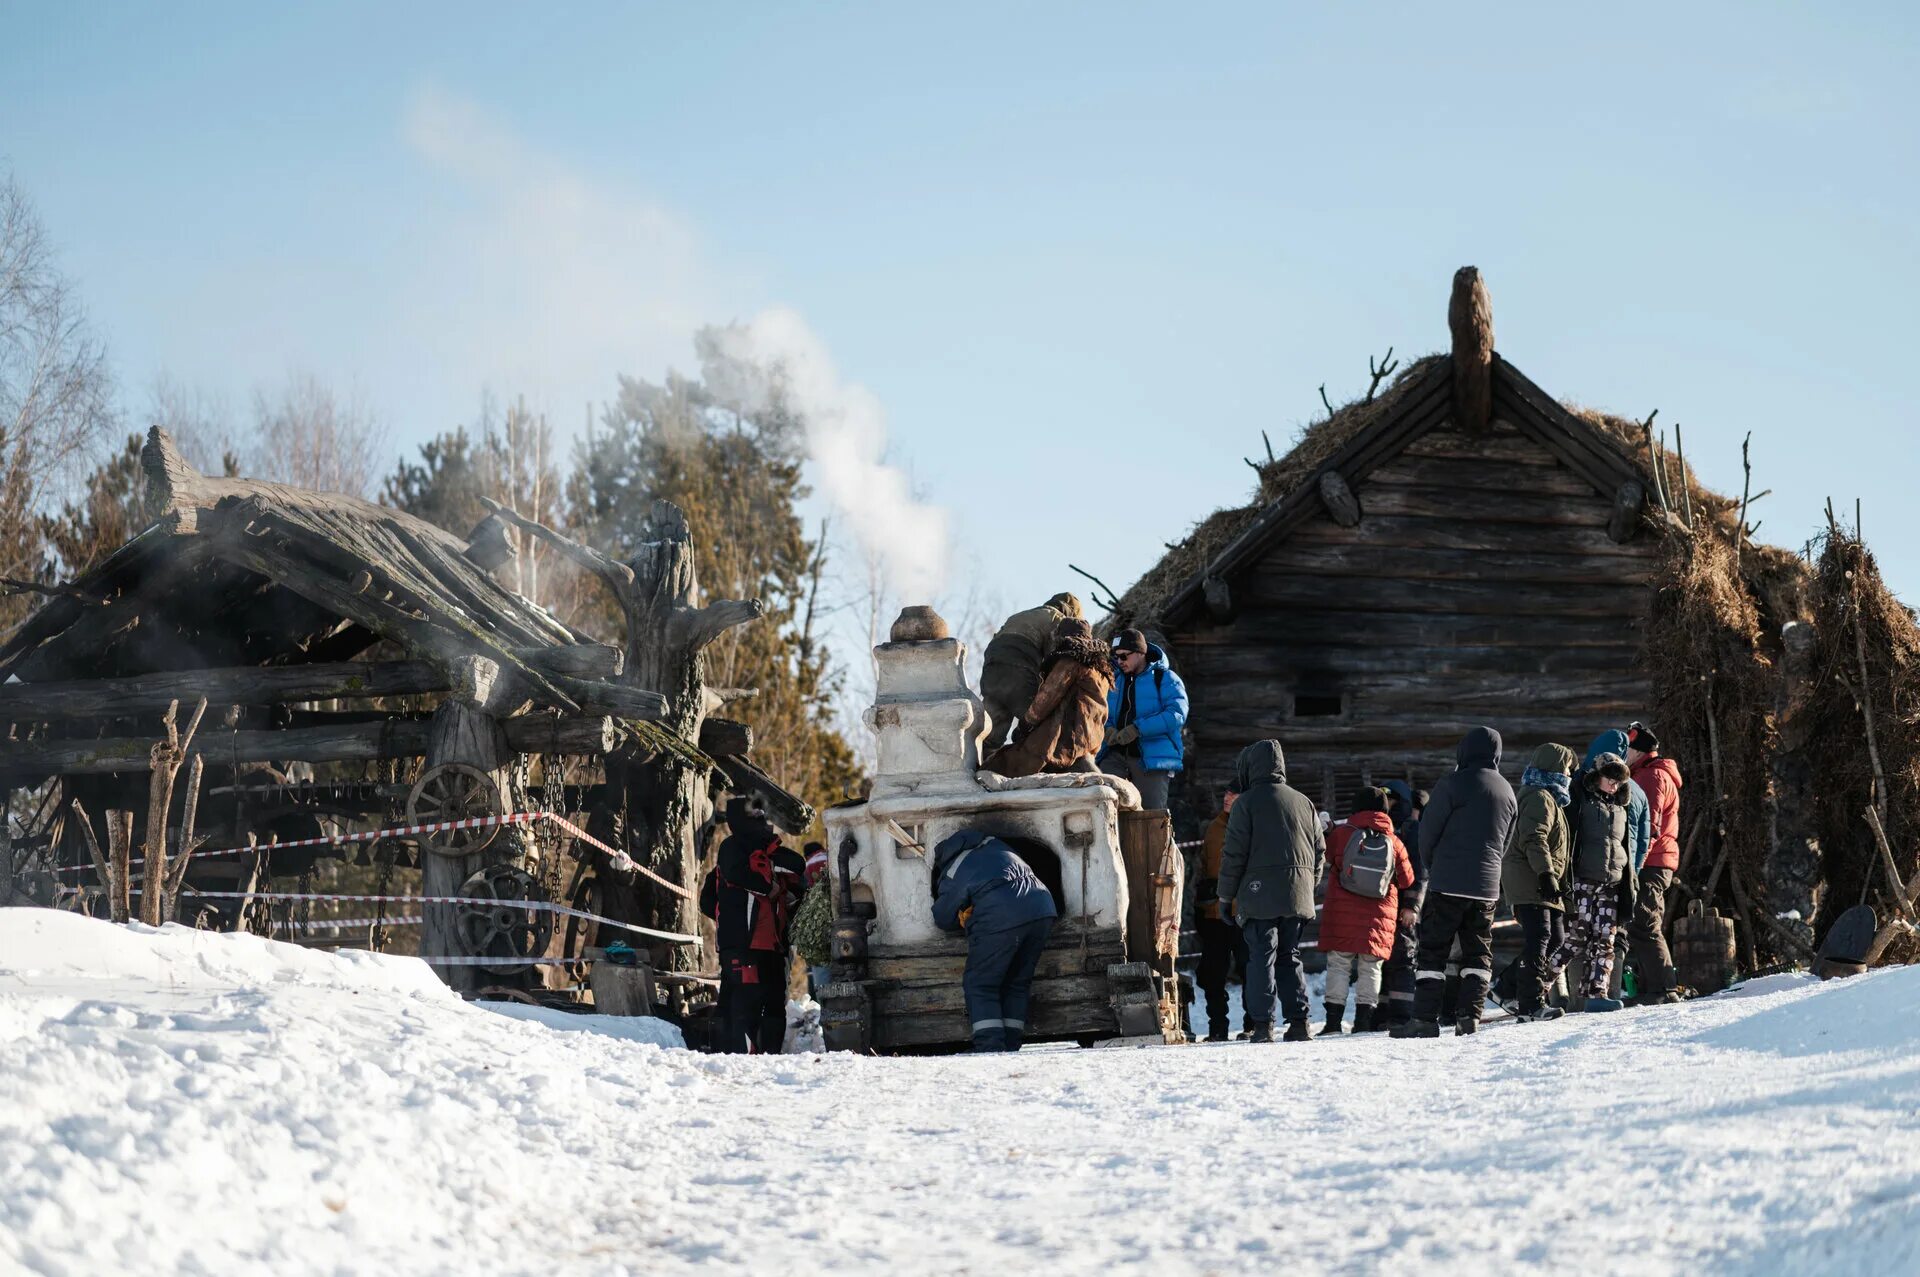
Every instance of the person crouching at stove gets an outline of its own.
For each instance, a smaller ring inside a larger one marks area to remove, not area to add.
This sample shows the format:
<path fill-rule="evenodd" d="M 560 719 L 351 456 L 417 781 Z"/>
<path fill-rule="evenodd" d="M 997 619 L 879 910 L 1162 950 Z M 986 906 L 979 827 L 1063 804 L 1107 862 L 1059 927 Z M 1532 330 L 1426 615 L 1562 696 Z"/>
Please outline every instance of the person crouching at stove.
<path fill-rule="evenodd" d="M 933 919 L 944 932 L 965 934 L 969 950 L 962 982 L 975 1052 L 1018 1051 L 1025 1034 L 1032 982 L 1058 913 L 1053 897 L 1028 864 L 1004 841 L 979 830 L 958 830 L 935 847 Z"/>

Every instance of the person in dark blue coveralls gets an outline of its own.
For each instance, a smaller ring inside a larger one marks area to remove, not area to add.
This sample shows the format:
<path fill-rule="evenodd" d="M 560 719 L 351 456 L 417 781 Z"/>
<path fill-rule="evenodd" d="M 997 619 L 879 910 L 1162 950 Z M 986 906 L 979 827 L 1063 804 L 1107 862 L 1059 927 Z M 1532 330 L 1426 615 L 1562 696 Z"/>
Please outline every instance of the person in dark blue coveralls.
<path fill-rule="evenodd" d="M 966 934 L 969 952 L 962 981 L 975 1052 L 1017 1051 L 1022 1044 L 1033 977 L 1057 916 L 1055 901 L 1028 864 L 1003 841 L 980 831 L 962 830 L 939 842 L 934 853 L 933 921 L 945 932 Z"/>

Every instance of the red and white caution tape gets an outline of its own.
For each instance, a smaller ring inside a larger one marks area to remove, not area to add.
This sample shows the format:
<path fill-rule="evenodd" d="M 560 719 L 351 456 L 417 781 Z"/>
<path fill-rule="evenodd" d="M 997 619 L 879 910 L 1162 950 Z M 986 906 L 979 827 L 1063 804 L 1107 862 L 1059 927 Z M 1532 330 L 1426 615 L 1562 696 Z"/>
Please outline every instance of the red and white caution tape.
<path fill-rule="evenodd" d="M 519 900 L 449 896 L 363 894 L 339 894 L 273 891 L 200 891 L 189 889 L 187 894 L 196 899 L 254 899 L 331 902 L 476 905 L 491 908 L 522 908 L 547 912 L 583 920 L 668 942 L 701 945 L 700 936 L 660 931 L 547 901 Z M 141 889 L 135 888 L 132 894 L 141 894 Z"/>
<path fill-rule="evenodd" d="M 368 842 L 388 838 L 545 821 L 556 825 L 579 840 L 607 854 L 618 868 L 634 871 L 675 895 L 690 900 L 695 897 L 686 888 L 663 877 L 635 861 L 626 853 L 595 838 L 557 813 L 539 810 L 447 821 L 389 827 L 377 830 L 292 840 L 263 842 L 245 846 L 197 850 L 194 858 L 245 855 L 272 851 Z M 55 873 L 79 873 L 92 871 L 93 865 L 57 867 Z M 144 864 L 144 858 L 135 858 L 128 863 L 136 867 Z"/>
<path fill-rule="evenodd" d="M 411 926 L 423 924 L 424 920 L 421 916 L 403 917 L 335 919 L 320 919 L 294 922 L 289 925 L 296 930 L 334 930 L 378 926 Z"/>

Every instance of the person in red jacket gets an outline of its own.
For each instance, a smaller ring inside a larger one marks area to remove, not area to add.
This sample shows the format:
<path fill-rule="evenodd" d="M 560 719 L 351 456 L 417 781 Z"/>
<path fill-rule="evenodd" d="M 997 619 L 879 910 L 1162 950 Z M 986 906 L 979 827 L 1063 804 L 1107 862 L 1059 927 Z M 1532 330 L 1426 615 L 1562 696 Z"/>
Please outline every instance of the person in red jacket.
<path fill-rule="evenodd" d="M 730 835 L 719 846 L 715 867 L 703 884 L 700 907 L 715 921 L 721 981 L 716 1039 L 719 1053 L 779 1053 L 784 1034 L 788 928 L 804 888 L 805 863 L 800 854 L 785 846 L 762 811 L 746 797 L 736 796 L 728 801 L 724 814 Z"/>
<path fill-rule="evenodd" d="M 1647 796 L 1651 834 L 1647 856 L 1639 875 L 1639 891 L 1627 934 L 1640 1004 L 1678 1001 L 1680 997 L 1665 934 L 1666 897 L 1680 863 L 1680 791 L 1684 782 L 1679 767 L 1670 759 L 1659 754 L 1659 742 L 1654 732 L 1637 722 L 1630 727 L 1626 758 L 1633 780 Z"/>
<path fill-rule="evenodd" d="M 1350 984 L 1355 988 L 1355 1033 L 1386 1027 L 1376 1023 L 1383 964 L 1392 954 L 1397 932 L 1400 891 L 1414 885 L 1414 867 L 1406 848 L 1394 832 L 1386 790 L 1365 786 L 1355 793 L 1350 817 L 1327 832 L 1328 869 L 1318 945 L 1327 955 L 1325 1003 L 1326 1023 L 1321 1035 L 1340 1034 Z M 1384 896 L 1370 893 L 1375 877 L 1362 868 L 1362 860 L 1383 862 Z M 1349 873 L 1349 855 L 1355 858 Z"/>

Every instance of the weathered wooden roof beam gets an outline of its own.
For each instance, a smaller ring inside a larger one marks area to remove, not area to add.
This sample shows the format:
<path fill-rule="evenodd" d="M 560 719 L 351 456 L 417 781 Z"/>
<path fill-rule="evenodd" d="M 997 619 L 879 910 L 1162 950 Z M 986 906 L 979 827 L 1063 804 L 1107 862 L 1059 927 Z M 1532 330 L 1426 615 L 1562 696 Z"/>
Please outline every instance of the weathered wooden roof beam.
<path fill-rule="evenodd" d="M 384 721 L 270 730 L 202 731 L 195 736 L 192 753 L 203 754 L 211 766 L 283 761 L 354 762 L 421 756 L 428 750 L 430 723 L 427 719 L 388 719 Z M 10 785 L 25 777 L 142 772 L 151 769 L 152 737 L 0 741 L 0 778 Z M 509 749 L 518 753 L 601 755 L 611 750 L 620 738 L 612 719 L 605 716 L 557 716 L 534 713 L 502 721 Z"/>

